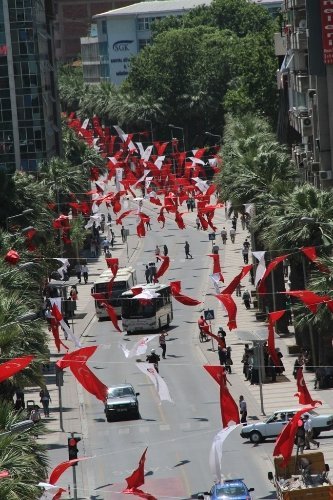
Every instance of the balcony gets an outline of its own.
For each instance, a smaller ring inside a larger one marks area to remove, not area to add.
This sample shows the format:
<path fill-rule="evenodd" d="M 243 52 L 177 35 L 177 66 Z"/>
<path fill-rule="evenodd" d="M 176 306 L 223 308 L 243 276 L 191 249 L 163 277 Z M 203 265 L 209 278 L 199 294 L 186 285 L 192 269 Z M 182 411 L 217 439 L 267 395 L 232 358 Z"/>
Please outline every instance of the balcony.
<path fill-rule="evenodd" d="M 307 30 L 305 29 L 298 29 L 293 33 L 292 33 L 290 37 L 291 47 L 292 50 L 304 51 L 307 50 Z"/>

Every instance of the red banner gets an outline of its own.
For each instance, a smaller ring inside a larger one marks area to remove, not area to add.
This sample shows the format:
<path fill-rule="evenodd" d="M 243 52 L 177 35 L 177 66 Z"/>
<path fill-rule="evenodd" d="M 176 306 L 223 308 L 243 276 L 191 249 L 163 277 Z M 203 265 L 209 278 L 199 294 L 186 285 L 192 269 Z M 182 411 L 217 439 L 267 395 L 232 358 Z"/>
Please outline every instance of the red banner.
<path fill-rule="evenodd" d="M 324 64 L 333 64 L 333 24 L 332 20 L 333 8 L 333 0 L 321 0 L 320 3 L 321 12 L 322 30 L 322 34 L 323 56 Z"/>

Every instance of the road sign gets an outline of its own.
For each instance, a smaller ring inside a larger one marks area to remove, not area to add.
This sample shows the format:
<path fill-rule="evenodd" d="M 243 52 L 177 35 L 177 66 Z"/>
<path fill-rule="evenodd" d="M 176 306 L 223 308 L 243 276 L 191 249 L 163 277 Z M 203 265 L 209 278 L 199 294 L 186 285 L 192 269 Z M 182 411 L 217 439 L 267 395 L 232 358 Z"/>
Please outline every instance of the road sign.
<path fill-rule="evenodd" d="M 215 319 L 215 317 L 214 310 L 205 310 L 204 313 L 204 317 L 206 321 L 210 321 Z"/>
<path fill-rule="evenodd" d="M 214 241 L 216 236 L 215 233 L 209 233 L 208 237 L 209 235 L 209 241 Z"/>

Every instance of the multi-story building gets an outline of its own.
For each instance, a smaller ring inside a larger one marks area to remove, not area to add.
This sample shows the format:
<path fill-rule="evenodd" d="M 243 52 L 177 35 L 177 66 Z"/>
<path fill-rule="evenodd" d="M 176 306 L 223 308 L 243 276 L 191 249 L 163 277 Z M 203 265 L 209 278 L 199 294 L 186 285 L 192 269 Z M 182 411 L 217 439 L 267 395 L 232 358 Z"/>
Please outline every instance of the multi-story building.
<path fill-rule="evenodd" d="M 27 171 L 35 171 L 40 163 L 51 156 L 60 154 L 60 120 L 55 73 L 52 28 L 52 0 L 0 0 L 0 166 L 12 172 L 16 169 Z"/>
<path fill-rule="evenodd" d="M 59 61 L 69 61 L 76 60 L 80 55 L 81 50 L 80 41 L 80 37 L 86 37 L 90 30 L 93 15 L 103 12 L 122 7 L 135 3 L 140 0 L 54 0 L 55 10 L 55 43 L 56 59 Z"/>
<path fill-rule="evenodd" d="M 325 187 L 332 184 L 333 176 L 333 0 L 285 0 L 284 9 L 284 25 L 281 32 L 282 37 L 277 37 L 276 51 L 279 56 L 284 52 L 285 56 L 278 75 L 278 82 L 280 90 L 280 112 L 279 131 L 280 139 L 291 143 L 293 158 L 299 167 L 303 178 L 319 186 Z"/>

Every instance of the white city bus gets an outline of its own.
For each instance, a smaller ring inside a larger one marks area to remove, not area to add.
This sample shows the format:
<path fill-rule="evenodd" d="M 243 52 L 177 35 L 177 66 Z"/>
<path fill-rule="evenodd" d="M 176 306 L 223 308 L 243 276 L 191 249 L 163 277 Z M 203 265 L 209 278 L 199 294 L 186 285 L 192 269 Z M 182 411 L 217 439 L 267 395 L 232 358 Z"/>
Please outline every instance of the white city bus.
<path fill-rule="evenodd" d="M 123 268 L 119 268 L 116 276 L 112 284 L 111 294 L 106 295 L 108 303 L 113 306 L 118 317 L 121 317 L 121 296 L 123 292 L 130 289 L 137 284 L 136 272 L 133 267 L 127 267 Z M 92 293 L 100 293 L 107 294 L 108 286 L 113 275 L 111 270 L 107 269 L 96 280 L 92 288 Z M 109 317 L 105 308 L 100 305 L 100 301 L 95 300 L 95 304 L 96 316 L 100 319 Z"/>
<path fill-rule="evenodd" d="M 122 304 L 121 308 L 122 324 L 123 329 L 130 333 L 137 331 L 141 331 L 156 330 L 169 325 L 173 319 L 173 310 L 170 286 L 163 284 L 158 283 L 154 284 L 139 284 L 136 286 L 144 291 L 149 290 L 160 295 L 157 298 L 153 298 L 146 302 L 134 297 L 132 290 L 128 290 L 122 294 Z"/>

